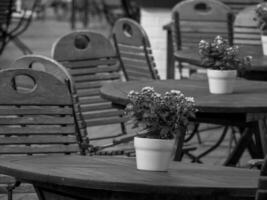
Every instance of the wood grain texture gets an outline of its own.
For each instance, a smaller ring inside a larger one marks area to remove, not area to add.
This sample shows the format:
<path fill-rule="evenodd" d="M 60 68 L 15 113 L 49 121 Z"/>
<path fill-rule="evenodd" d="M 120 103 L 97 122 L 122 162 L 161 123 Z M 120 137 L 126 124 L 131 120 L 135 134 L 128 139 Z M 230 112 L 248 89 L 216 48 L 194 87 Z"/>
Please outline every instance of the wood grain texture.
<path fill-rule="evenodd" d="M 239 46 L 242 48 L 249 48 L 257 54 L 257 53 L 261 55 L 263 54 L 262 50 L 261 33 L 260 29 L 258 27 L 256 20 L 254 19 L 256 14 L 255 12 L 256 6 L 249 6 L 237 13 L 234 23 L 234 44 Z"/>
<path fill-rule="evenodd" d="M 101 34 L 88 31 L 77 31 L 65 35 L 58 39 L 53 45 L 52 54 L 53 58 L 60 62 L 70 73 L 74 82 L 74 86 L 75 88 L 73 92 L 77 97 L 77 101 L 81 106 L 82 116 L 84 119 L 87 126 L 92 126 L 105 125 L 114 123 L 118 123 L 124 126 L 123 123 L 127 120 L 122 115 L 122 111 L 112 108 L 111 103 L 101 97 L 99 91 L 101 86 L 105 83 L 109 83 L 113 81 L 119 82 L 121 78 L 119 72 L 120 69 L 116 53 L 110 41 Z"/>
<path fill-rule="evenodd" d="M 44 70 L 36 70 L 30 69 L 28 63 L 32 63 L 33 59 L 40 61 L 38 57 L 31 56 L 20 59 L 14 68 L 21 68 L 4 70 L 0 72 L 0 93 L 3 97 L 0 101 L 0 151 L 1 159 L 8 155 L 20 155 L 26 157 L 30 155 L 41 154 L 62 154 L 60 155 L 84 153 L 80 147 L 81 139 L 81 133 L 74 115 L 74 108 L 72 102 L 72 97 L 69 86 L 66 83 L 64 76 L 58 76 L 52 66 L 47 74 Z M 34 86 L 31 90 L 26 90 L 26 94 L 16 88 L 17 84 L 23 84 L 23 82 L 16 82 L 16 77 L 21 75 L 32 78 Z M 15 180 L 11 177 L 0 177 L 0 193 L 7 194 L 7 184 L 14 184 Z M 23 184 L 14 190 L 15 193 L 33 193 L 34 189 L 30 184 Z M 50 60 L 45 66 L 51 66 Z"/>
<path fill-rule="evenodd" d="M 47 184 L 52 184 L 79 188 L 84 189 L 97 189 L 141 193 L 190 194 L 202 194 L 209 195 L 222 192 L 229 195 L 242 196 L 249 196 L 254 195 L 256 191 L 259 172 L 252 170 L 194 164 L 176 163 L 172 163 L 168 172 L 149 172 L 136 170 L 135 160 L 127 158 L 107 157 L 89 157 L 71 156 L 55 157 L 51 157 L 13 158 L 9 158 L 0 161 L 0 171 L 3 173 L 17 177 L 17 178 L 31 182 L 39 182 Z"/>
<path fill-rule="evenodd" d="M 158 80 L 154 81 L 133 81 L 125 83 L 123 85 L 115 83 L 106 85 L 101 88 L 101 93 L 103 97 L 113 101 L 114 103 L 126 105 L 129 101 L 128 102 L 127 96 L 128 92 L 132 90 L 139 90 L 143 87 L 148 86 L 154 87 L 155 90 L 161 93 L 174 89 L 182 91 L 186 96 L 191 96 L 195 98 L 196 105 L 200 112 L 221 112 L 254 113 L 263 113 L 267 111 L 267 104 L 266 100 L 267 96 L 266 90 L 267 86 L 266 82 L 253 81 L 241 80 L 237 80 L 235 84 L 235 92 L 232 94 L 222 95 L 218 95 L 210 94 L 208 88 L 208 84 L 206 80 Z"/>
<path fill-rule="evenodd" d="M 238 14 L 240 11 L 249 6 L 255 5 L 260 3 L 264 1 L 262 0 L 219 0 L 231 8 L 232 11 L 236 14 Z"/>
<path fill-rule="evenodd" d="M 113 27 L 112 33 L 117 52 L 119 56 L 123 72 L 125 76 L 126 80 L 137 80 L 156 79 L 160 79 L 153 56 L 149 39 L 145 31 L 142 26 L 133 20 L 126 18 L 121 19 L 117 20 Z"/>

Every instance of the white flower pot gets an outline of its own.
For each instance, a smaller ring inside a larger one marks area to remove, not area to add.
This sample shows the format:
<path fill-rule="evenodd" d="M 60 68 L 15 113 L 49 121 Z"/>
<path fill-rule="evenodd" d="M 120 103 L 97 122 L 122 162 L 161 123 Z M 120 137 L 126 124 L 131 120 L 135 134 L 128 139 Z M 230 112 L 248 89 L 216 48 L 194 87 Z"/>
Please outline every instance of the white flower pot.
<path fill-rule="evenodd" d="M 267 55 L 267 35 L 261 35 L 262 47 L 263 51 L 263 55 Z"/>
<path fill-rule="evenodd" d="M 208 69 L 207 72 L 208 79 L 209 85 L 209 89 L 210 93 L 215 94 L 223 94 L 232 93 L 234 89 L 234 86 L 237 75 L 237 70 L 218 70 Z"/>
<path fill-rule="evenodd" d="M 171 160 L 174 155 L 175 147 L 175 140 L 169 140 L 155 139 L 145 138 L 135 137 L 134 140 L 134 145 L 136 152 L 136 157 L 137 169 L 141 170 L 160 171 L 167 171 Z"/>

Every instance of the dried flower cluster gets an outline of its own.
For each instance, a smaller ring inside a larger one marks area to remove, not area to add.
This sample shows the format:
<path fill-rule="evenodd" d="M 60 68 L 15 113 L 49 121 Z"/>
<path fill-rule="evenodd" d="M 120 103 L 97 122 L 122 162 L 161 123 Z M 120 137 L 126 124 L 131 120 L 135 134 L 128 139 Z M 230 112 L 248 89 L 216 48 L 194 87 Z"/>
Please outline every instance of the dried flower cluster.
<path fill-rule="evenodd" d="M 258 4 L 255 11 L 256 15 L 254 19 L 257 21 L 258 25 L 258 26 L 262 31 L 266 31 L 267 29 L 267 2 L 263 2 L 263 3 Z"/>
<path fill-rule="evenodd" d="M 208 42 L 202 39 L 199 43 L 199 53 L 201 56 L 202 66 L 206 68 L 208 68 L 220 70 L 231 70 L 235 69 L 240 70 L 249 66 L 250 66 L 251 60 L 251 56 L 249 56 L 242 58 L 239 57 L 239 50 L 238 46 L 229 46 L 226 40 L 225 40 L 220 36 L 216 36 L 214 40 L 212 42 Z"/>
<path fill-rule="evenodd" d="M 126 113 L 133 118 L 135 123 L 135 127 L 139 127 L 143 128 L 147 133 L 143 136 L 148 138 L 163 139 L 170 139 L 174 138 L 177 129 L 182 128 L 186 129 L 190 118 L 194 118 L 196 109 L 195 108 L 194 99 L 191 97 L 185 97 L 180 91 L 174 90 L 167 92 L 163 95 L 158 93 L 151 87 L 143 87 L 140 92 L 130 91 L 128 95 L 130 102 L 127 106 Z"/>

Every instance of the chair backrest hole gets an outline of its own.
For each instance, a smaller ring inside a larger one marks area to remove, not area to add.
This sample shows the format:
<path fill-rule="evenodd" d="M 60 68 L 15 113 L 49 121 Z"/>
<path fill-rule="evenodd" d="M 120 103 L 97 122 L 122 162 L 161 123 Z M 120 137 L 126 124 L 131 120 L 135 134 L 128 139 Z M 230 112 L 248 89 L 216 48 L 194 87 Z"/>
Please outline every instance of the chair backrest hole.
<path fill-rule="evenodd" d="M 194 9 L 198 12 L 204 12 L 202 13 L 209 12 L 211 9 L 211 7 L 207 4 L 204 2 L 203 2 L 196 4 L 194 7 Z"/>
<path fill-rule="evenodd" d="M 88 47 L 88 46 L 90 42 L 90 40 L 88 36 L 84 35 L 78 35 L 75 37 L 74 44 L 77 49 L 82 49 L 80 50 L 85 49 Z"/>
<path fill-rule="evenodd" d="M 16 75 L 12 80 L 12 85 L 13 89 L 17 91 L 19 93 L 29 93 L 33 92 L 36 88 L 37 86 L 36 82 L 33 78 L 28 75 L 20 74 L 22 75 Z"/>
<path fill-rule="evenodd" d="M 123 24 L 122 29 L 123 27 L 123 32 L 126 37 L 132 37 L 133 36 L 133 32 L 132 27 L 128 24 L 124 23 L 126 24 Z"/>
<path fill-rule="evenodd" d="M 45 66 L 41 63 L 37 61 L 36 62 L 32 62 L 29 67 L 29 68 L 37 71 L 41 71 L 45 72 L 46 70 Z"/>

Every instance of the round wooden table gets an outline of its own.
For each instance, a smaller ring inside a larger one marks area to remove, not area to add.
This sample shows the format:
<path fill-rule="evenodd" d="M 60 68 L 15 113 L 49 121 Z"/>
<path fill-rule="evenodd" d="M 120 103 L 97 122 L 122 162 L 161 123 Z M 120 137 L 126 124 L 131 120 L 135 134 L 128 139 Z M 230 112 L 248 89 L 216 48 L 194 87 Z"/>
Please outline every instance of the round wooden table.
<path fill-rule="evenodd" d="M 168 172 L 158 172 L 140 171 L 136 169 L 135 159 L 129 158 L 101 156 L 103 157 L 91 156 L 74 156 L 29 156 L 11 157 L 0 160 L 0 173 L 13 176 L 18 180 L 34 184 L 40 200 L 51 199 L 99 199 L 120 199 L 136 200 L 165 199 L 169 200 L 182 198 L 183 199 L 203 197 L 203 199 L 214 199 L 214 197 L 234 197 L 250 197 L 254 199 L 255 194 L 259 177 L 259 170 L 242 169 L 189 163 L 173 162 Z"/>
<path fill-rule="evenodd" d="M 132 90 L 139 90 L 145 86 L 150 86 L 160 93 L 163 93 L 173 89 L 182 91 L 185 95 L 194 97 L 198 109 L 196 121 L 201 122 L 226 125 L 227 126 L 236 126 L 243 130 L 241 137 L 237 145 L 225 162 L 225 165 L 236 165 L 247 147 L 253 158 L 263 158 L 263 155 L 267 153 L 267 141 L 264 126 L 265 113 L 267 113 L 267 82 L 253 81 L 238 79 L 235 85 L 235 90 L 233 94 L 223 94 L 217 95 L 209 93 L 207 80 L 164 80 L 136 81 L 113 83 L 108 84 L 102 87 L 100 92 L 103 98 L 105 98 L 113 102 L 114 104 L 125 105 L 129 102 L 127 98 L 128 92 Z M 251 137 L 255 135 L 255 140 Z"/>

